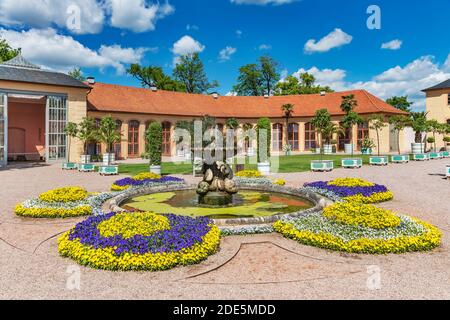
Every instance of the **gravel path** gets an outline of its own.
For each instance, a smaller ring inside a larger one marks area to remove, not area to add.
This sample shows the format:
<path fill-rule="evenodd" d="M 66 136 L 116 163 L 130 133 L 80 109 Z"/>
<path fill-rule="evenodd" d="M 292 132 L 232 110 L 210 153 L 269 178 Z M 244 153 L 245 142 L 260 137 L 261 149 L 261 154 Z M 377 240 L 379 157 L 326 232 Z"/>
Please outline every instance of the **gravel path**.
<path fill-rule="evenodd" d="M 164 272 L 108 272 L 79 267 L 70 260 L 58 257 L 56 241 L 57 235 L 71 228 L 80 218 L 61 220 L 38 220 L 16 217 L 12 211 L 15 204 L 49 189 L 69 185 L 81 185 L 92 191 L 105 191 L 117 177 L 102 177 L 94 173 L 63 172 L 56 166 L 33 166 L 0 171 L 1 190 L 0 199 L 0 298 L 5 299 L 112 299 L 342 299 L 450 299 L 450 249 L 449 245 L 450 225 L 450 182 L 443 178 L 444 167 L 450 160 L 438 160 L 424 163 L 413 163 L 383 167 L 367 167 L 357 170 L 338 169 L 331 173 L 301 173 L 277 174 L 272 177 L 287 179 L 290 186 L 299 186 L 306 182 L 350 176 L 364 178 L 374 182 L 387 185 L 394 193 L 396 199 L 381 206 L 423 219 L 441 228 L 444 234 L 442 246 L 431 252 L 396 255 L 373 256 L 342 254 L 301 245 L 276 234 L 228 237 L 222 240 L 220 252 L 199 265 L 179 268 Z M 71 282 L 80 271 L 80 290 L 71 290 Z M 380 286 L 373 287 L 367 286 L 379 277 L 373 271 L 379 271 Z"/>

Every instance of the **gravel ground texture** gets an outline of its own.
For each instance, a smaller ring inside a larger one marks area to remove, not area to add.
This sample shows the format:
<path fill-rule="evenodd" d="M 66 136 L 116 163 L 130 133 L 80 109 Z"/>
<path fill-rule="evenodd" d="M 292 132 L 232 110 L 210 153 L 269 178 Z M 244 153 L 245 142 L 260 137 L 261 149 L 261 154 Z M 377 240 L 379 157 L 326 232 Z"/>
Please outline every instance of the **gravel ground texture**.
<path fill-rule="evenodd" d="M 16 217 L 13 212 L 14 205 L 49 189 L 72 185 L 80 185 L 91 191 L 106 191 L 117 177 L 102 177 L 95 173 L 83 173 L 63 171 L 57 165 L 16 165 L 0 171 L 0 179 L 2 186 L 0 193 L 0 299 L 243 299 L 450 299 L 450 249 L 449 245 L 450 225 L 450 182 L 443 175 L 448 159 L 397 165 L 391 164 L 386 167 L 364 167 L 360 169 L 339 169 L 329 173 L 302 173 L 274 174 L 271 178 L 282 178 L 287 180 L 288 185 L 298 187 L 307 182 L 345 177 L 357 177 L 385 185 L 394 192 L 395 199 L 380 206 L 425 220 L 439 227 L 444 233 L 442 246 L 431 252 L 373 256 L 338 253 L 302 245 L 275 234 L 227 237 L 222 239 L 220 252 L 199 265 L 178 268 L 163 272 L 112 272 L 95 270 L 79 266 L 69 259 L 58 257 L 56 239 L 59 234 L 69 229 L 84 218 L 60 219 L 35 219 Z M 185 175 L 190 182 L 198 180 Z"/>

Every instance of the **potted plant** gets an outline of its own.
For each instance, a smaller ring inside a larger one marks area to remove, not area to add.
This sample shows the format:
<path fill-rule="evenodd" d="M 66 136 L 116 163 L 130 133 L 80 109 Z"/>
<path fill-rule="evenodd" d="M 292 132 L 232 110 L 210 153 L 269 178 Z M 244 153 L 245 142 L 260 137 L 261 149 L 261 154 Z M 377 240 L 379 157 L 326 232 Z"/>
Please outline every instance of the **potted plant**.
<path fill-rule="evenodd" d="M 62 168 L 65 170 L 72 170 L 77 169 L 77 164 L 73 162 L 70 161 L 71 142 L 72 138 L 76 138 L 78 133 L 78 129 L 77 124 L 76 124 L 72 122 L 68 122 L 65 127 L 64 131 L 68 138 L 68 145 L 67 156 L 68 162 L 66 162 L 62 164 Z"/>
<path fill-rule="evenodd" d="M 366 137 L 362 142 L 361 146 L 361 150 L 362 154 L 367 155 L 371 155 L 372 153 L 373 148 L 375 147 L 375 143 L 374 143 L 373 139 L 371 139 Z"/>
<path fill-rule="evenodd" d="M 91 163 L 91 157 L 87 153 L 87 149 L 88 143 L 96 141 L 96 131 L 94 118 L 86 117 L 85 116 L 79 124 L 78 128 L 78 132 L 77 136 L 79 140 L 83 142 L 83 153 L 81 156 L 81 161 L 78 167 L 78 171 L 93 171 L 95 167 Z"/>
<path fill-rule="evenodd" d="M 114 143 L 120 142 L 121 138 L 121 132 L 117 128 L 117 123 L 110 115 L 101 119 L 99 126 L 97 130 L 97 140 L 106 144 L 106 152 L 103 156 L 103 164 L 100 168 L 99 172 L 103 175 L 109 175 L 118 174 L 118 166 L 111 163 L 115 161 L 115 156 L 112 152 Z"/>
<path fill-rule="evenodd" d="M 415 142 L 411 144 L 412 154 L 425 154 L 425 144 L 423 138 L 423 133 L 427 132 L 428 130 L 427 112 L 410 112 L 410 120 L 409 125 L 413 130 L 415 134 Z"/>
<path fill-rule="evenodd" d="M 389 117 L 389 123 L 393 126 L 392 131 L 396 133 L 397 139 L 397 141 L 398 155 L 393 155 L 390 160 L 394 163 L 406 163 L 410 161 L 409 155 L 405 154 L 407 155 L 401 153 L 400 142 L 400 132 L 405 129 L 408 125 L 410 121 L 410 120 L 407 116 L 401 115 L 397 115 Z"/>
<path fill-rule="evenodd" d="M 443 140 L 445 144 L 446 151 L 450 151 L 450 136 L 445 136 L 443 139 Z"/>
<path fill-rule="evenodd" d="M 377 143 L 377 155 L 380 156 L 380 140 L 379 135 L 383 128 L 387 126 L 387 125 L 384 120 L 384 118 L 380 115 L 374 115 L 369 118 L 369 128 L 376 131 Z"/>
<path fill-rule="evenodd" d="M 331 116 L 327 109 L 321 109 L 316 111 L 315 115 L 311 122 L 314 126 L 319 137 L 318 142 L 319 140 L 319 146 L 320 160 L 315 160 L 311 161 L 311 171 L 332 171 L 334 168 L 334 162 L 331 160 L 323 160 L 323 148 L 322 146 L 323 142 L 323 138 L 326 133 L 330 128 L 332 124 L 331 120 Z"/>
<path fill-rule="evenodd" d="M 345 115 L 342 121 L 343 126 L 345 129 L 349 129 L 349 133 L 350 143 L 344 145 L 345 152 L 353 157 L 354 150 L 353 139 L 353 126 L 357 124 L 362 123 L 362 118 L 353 110 L 357 106 L 357 102 L 354 98 L 354 94 L 350 94 L 352 95 L 342 96 L 341 109 L 345 114 Z"/>
<path fill-rule="evenodd" d="M 284 115 L 285 121 L 285 135 L 284 133 L 285 141 L 285 145 L 283 146 L 284 152 L 285 150 L 285 155 L 290 155 L 292 150 L 292 147 L 289 142 L 288 132 L 289 124 L 289 120 L 292 116 L 294 112 L 294 105 L 289 103 L 287 104 L 282 105 L 281 109 Z"/>
<path fill-rule="evenodd" d="M 333 145 L 337 144 L 337 141 L 332 139 L 334 134 L 340 134 L 344 131 L 340 128 L 340 126 L 330 121 L 329 123 L 324 129 L 322 133 L 324 141 L 323 149 L 324 153 L 328 155 L 333 153 Z"/>
<path fill-rule="evenodd" d="M 145 137 L 148 145 L 149 167 L 150 172 L 161 175 L 162 150 L 162 142 L 163 140 L 162 127 L 161 123 L 157 122 L 152 122 L 149 126 L 145 134 Z"/>
<path fill-rule="evenodd" d="M 258 147 L 257 154 L 257 167 L 259 172 L 264 175 L 270 174 L 270 153 L 271 131 L 271 121 L 267 118 L 260 118 L 257 123 L 257 143 Z"/>

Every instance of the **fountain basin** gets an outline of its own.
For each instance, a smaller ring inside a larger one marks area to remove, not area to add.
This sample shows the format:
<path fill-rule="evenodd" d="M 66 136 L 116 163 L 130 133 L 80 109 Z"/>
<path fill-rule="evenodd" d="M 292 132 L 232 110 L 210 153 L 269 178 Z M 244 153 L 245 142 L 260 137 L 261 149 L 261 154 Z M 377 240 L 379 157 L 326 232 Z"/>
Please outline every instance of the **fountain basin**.
<path fill-rule="evenodd" d="M 222 206 L 209 206 L 205 204 L 198 203 L 198 197 L 195 191 L 197 186 L 191 185 L 149 186 L 128 190 L 105 203 L 106 210 L 113 211 L 152 211 L 158 213 L 170 213 L 193 216 L 207 216 L 220 226 L 265 224 L 275 222 L 283 216 L 297 216 L 319 211 L 333 202 L 313 192 L 275 185 L 263 185 L 241 184 L 239 194 L 233 195 L 232 203 Z"/>

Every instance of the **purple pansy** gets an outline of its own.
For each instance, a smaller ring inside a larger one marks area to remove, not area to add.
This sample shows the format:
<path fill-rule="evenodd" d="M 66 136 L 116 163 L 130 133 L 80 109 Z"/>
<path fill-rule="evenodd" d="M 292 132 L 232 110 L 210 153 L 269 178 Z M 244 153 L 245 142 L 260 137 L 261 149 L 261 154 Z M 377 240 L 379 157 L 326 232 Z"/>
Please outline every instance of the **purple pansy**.
<path fill-rule="evenodd" d="M 349 187 L 329 185 L 327 181 L 318 181 L 311 183 L 307 183 L 303 186 L 307 187 L 311 187 L 328 190 L 334 193 L 343 198 L 360 194 L 363 196 L 368 197 L 376 193 L 386 192 L 389 190 L 385 186 L 376 184 L 374 186 L 364 187 L 357 186 L 355 187 Z"/>
<path fill-rule="evenodd" d="M 210 231 L 212 222 L 211 220 L 205 217 L 193 218 L 185 216 L 180 216 L 171 214 L 165 215 L 169 221 L 170 229 L 157 231 L 148 236 L 136 235 L 130 238 L 124 238 L 120 235 L 116 235 L 111 237 L 102 237 L 97 227 L 100 223 L 109 219 L 118 213 L 109 213 L 102 216 L 92 216 L 82 222 L 78 223 L 69 235 L 69 240 L 73 240 L 78 239 L 83 245 L 87 245 L 97 249 L 102 248 L 114 247 L 117 255 L 127 252 L 137 254 L 178 252 L 185 248 L 189 248 L 198 243 L 201 243 L 204 236 Z"/>
<path fill-rule="evenodd" d="M 118 180 L 113 183 L 116 185 L 121 187 L 128 186 L 141 186 L 146 184 L 157 183 L 179 182 L 183 182 L 184 180 L 180 178 L 169 176 L 164 176 L 159 179 L 152 179 L 136 180 L 132 178 L 126 178 Z"/>

